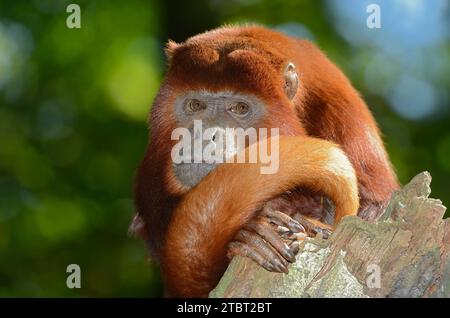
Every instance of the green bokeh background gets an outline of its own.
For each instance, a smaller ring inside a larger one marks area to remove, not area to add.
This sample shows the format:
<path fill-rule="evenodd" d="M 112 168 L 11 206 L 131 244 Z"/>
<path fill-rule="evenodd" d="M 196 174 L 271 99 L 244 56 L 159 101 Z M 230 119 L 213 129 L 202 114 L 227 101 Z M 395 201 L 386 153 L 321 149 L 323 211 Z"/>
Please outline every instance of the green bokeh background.
<path fill-rule="evenodd" d="M 81 6 L 81 29 L 67 29 L 66 24 L 66 6 L 72 1 L 0 1 L 0 296 L 60 296 L 64 297 L 93 296 L 107 297 L 126 296 L 162 296 L 162 289 L 157 268 L 148 262 L 143 243 L 127 236 L 127 228 L 133 215 L 132 186 L 136 167 L 143 154 L 147 140 L 147 115 L 163 75 L 165 66 L 163 47 L 168 38 L 178 41 L 225 23 L 255 22 L 308 35 L 344 70 L 370 106 L 385 136 L 386 145 L 401 182 L 406 183 L 420 171 L 429 170 L 433 177 L 433 197 L 440 198 L 446 205 L 450 204 L 450 117 L 448 103 L 450 46 L 447 33 L 441 40 L 425 45 L 425 50 L 441 55 L 440 64 L 425 78 L 440 93 L 434 104 L 434 111 L 415 118 L 404 116 L 393 108 L 389 99 L 368 84 L 366 67 L 377 52 L 377 47 L 365 44 L 356 45 L 337 32 L 336 25 L 343 22 L 335 18 L 330 1 L 267 0 L 237 1 L 204 0 L 194 1 L 80 1 L 75 2 Z M 380 87 L 390 86 L 403 70 L 387 60 L 375 68 Z M 66 288 L 66 266 L 73 263 L 80 264 L 82 273 L 82 289 Z M 415 74 L 420 78 L 424 72 L 418 69 Z M 447 4 L 443 13 L 447 18 L 449 9 Z M 390 10 L 389 5 L 385 3 L 381 10 Z M 411 96 L 422 93 L 411 89 Z M 373 32 L 390 32 L 382 28 Z M 410 53 L 413 48 L 403 48 Z"/>

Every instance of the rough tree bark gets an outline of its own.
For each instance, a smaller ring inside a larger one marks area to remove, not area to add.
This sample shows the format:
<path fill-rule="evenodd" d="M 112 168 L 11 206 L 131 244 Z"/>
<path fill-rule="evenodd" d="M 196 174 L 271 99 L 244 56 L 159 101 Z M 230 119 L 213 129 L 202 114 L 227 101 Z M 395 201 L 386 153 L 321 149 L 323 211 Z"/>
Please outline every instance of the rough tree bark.
<path fill-rule="evenodd" d="M 395 193 L 384 213 L 377 222 L 369 223 L 357 217 L 345 217 L 328 240 L 319 237 L 307 239 L 302 243 L 296 262 L 290 266 L 288 275 L 267 272 L 247 258 L 235 257 L 216 288 L 210 293 L 210 297 L 450 297 L 450 218 L 443 220 L 443 216 L 446 209 L 439 200 L 429 198 L 431 178 L 429 172 L 422 172 L 401 190 Z"/>

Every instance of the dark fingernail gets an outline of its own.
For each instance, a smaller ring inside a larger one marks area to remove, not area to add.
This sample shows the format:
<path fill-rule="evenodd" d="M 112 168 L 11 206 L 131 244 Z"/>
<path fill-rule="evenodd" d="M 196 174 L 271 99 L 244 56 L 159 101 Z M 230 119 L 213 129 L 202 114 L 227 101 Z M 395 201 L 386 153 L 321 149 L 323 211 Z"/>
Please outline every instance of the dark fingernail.
<path fill-rule="evenodd" d="M 294 255 L 298 253 L 299 252 L 300 244 L 297 242 L 295 242 L 291 244 L 290 249 L 290 250 Z"/>
<path fill-rule="evenodd" d="M 272 263 L 268 262 L 267 262 L 263 264 L 263 269 L 264 267 L 267 271 L 274 272 L 275 270 L 275 269 Z"/>
<path fill-rule="evenodd" d="M 288 249 L 284 249 L 286 250 L 283 250 L 283 255 L 286 259 L 287 260 L 291 263 L 295 262 L 295 257 L 293 253 Z"/>
<path fill-rule="evenodd" d="M 288 273 L 288 270 L 286 266 L 282 264 L 282 262 L 280 260 L 276 259 L 274 261 L 273 259 L 273 264 L 275 268 L 279 272 Z"/>
<path fill-rule="evenodd" d="M 289 250 L 290 251 L 285 251 L 284 256 L 287 260 L 290 263 L 294 263 L 295 261 L 295 257 L 293 253 Z"/>
<path fill-rule="evenodd" d="M 294 231 L 299 232 L 305 232 L 305 228 L 299 223 L 295 221 L 291 221 L 290 224 L 291 227 Z"/>

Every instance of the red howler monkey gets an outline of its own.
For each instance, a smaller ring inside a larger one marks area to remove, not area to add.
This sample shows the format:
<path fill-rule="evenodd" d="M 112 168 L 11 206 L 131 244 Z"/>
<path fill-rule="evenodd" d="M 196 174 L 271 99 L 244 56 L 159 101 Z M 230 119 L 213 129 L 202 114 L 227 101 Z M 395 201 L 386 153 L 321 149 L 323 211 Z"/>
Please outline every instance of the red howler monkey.
<path fill-rule="evenodd" d="M 226 252 L 248 256 L 269 270 L 286 272 L 286 260 L 291 261 L 295 247 L 281 243 L 278 233 L 271 232 L 269 221 L 284 226 L 297 233 L 305 226 L 312 233 L 328 228 L 323 222 L 326 216 L 315 213 L 311 216 L 308 209 L 315 209 L 315 196 L 319 193 L 329 197 L 335 205 L 334 225 L 346 214 L 356 214 L 369 219 L 374 219 L 398 184 L 387 156 L 376 124 L 366 105 L 341 71 L 314 45 L 261 27 L 244 27 L 224 27 L 192 37 L 182 44 L 169 42 L 166 51 L 169 62 L 168 72 L 153 105 L 150 119 L 151 133 L 150 142 L 136 177 L 135 198 L 137 214 L 131 227 L 144 238 L 153 257 L 160 262 L 167 294 L 173 296 L 205 296 L 216 285 L 227 265 Z M 278 174 L 262 175 L 257 170 L 258 164 L 227 164 L 217 165 L 204 163 L 174 164 L 171 159 L 171 150 L 174 145 L 171 134 L 176 127 L 185 127 L 192 130 L 193 119 L 200 119 L 208 127 L 279 128 L 280 140 L 280 165 Z M 296 211 L 301 213 L 300 223 L 291 218 Z"/>

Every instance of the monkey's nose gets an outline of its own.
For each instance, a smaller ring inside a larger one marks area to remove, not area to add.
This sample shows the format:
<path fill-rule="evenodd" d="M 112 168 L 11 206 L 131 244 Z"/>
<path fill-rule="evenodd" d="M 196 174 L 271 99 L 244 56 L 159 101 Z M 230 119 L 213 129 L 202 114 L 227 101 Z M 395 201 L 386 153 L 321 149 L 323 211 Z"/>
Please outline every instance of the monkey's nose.
<path fill-rule="evenodd" d="M 236 133 L 234 129 L 225 129 L 221 127 L 217 127 L 213 133 L 211 138 L 211 142 L 215 145 L 216 149 L 222 154 L 224 159 L 226 159 L 234 156 L 237 152 L 236 137 Z"/>
<path fill-rule="evenodd" d="M 220 140 L 224 140 L 224 138 L 226 135 L 226 130 L 221 127 L 214 127 L 211 135 L 211 139 L 210 141 L 216 144 Z"/>

